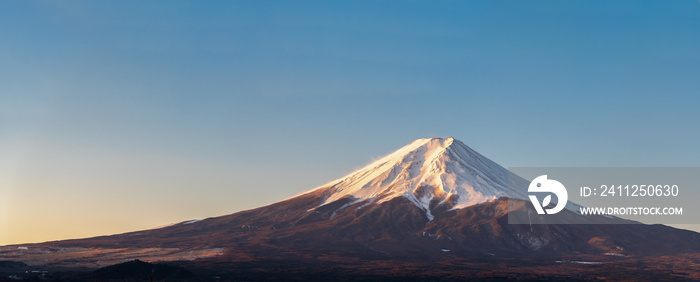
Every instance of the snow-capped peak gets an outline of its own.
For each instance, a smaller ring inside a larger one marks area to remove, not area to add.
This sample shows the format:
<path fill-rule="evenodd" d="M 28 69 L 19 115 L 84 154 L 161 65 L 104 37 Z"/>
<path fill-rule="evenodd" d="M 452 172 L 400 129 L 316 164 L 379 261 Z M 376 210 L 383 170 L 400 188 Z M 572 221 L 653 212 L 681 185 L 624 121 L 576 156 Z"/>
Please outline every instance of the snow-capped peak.
<path fill-rule="evenodd" d="M 427 215 L 431 218 L 429 206 L 431 200 L 452 201 L 453 208 L 462 208 L 507 196 L 508 173 L 506 169 L 478 153 L 453 137 L 446 138 L 432 138 L 418 139 L 398 150 L 344 177 L 331 182 L 318 189 L 328 189 L 331 193 L 324 203 L 325 204 L 350 196 L 356 199 L 355 203 L 366 200 L 376 203 L 384 202 L 397 197 L 405 197 L 426 211 Z"/>

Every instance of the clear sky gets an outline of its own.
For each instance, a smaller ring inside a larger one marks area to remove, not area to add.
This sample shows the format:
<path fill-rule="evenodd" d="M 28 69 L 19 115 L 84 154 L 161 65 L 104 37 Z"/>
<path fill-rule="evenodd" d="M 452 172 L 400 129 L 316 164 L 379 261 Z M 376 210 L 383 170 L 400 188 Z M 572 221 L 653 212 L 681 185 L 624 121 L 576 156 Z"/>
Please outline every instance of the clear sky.
<path fill-rule="evenodd" d="M 504 166 L 700 166 L 700 1 L 488 1 L 0 1 L 0 244 L 32 242 L 127 232 L 186 220 L 227 214 L 275 202 L 336 179 L 420 137 L 452 136 Z"/>

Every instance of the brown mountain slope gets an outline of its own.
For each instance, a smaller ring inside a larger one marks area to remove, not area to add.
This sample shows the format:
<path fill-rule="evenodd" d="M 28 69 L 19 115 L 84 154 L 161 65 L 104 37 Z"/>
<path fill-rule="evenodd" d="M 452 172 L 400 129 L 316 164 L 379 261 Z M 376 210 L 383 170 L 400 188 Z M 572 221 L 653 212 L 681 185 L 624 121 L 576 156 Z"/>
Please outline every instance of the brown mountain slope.
<path fill-rule="evenodd" d="M 433 207 L 434 220 L 430 221 L 424 211 L 401 197 L 379 204 L 368 204 L 361 202 L 339 209 L 352 199 L 344 199 L 318 207 L 323 198 L 323 191 L 316 191 L 285 201 L 255 209 L 187 224 L 183 223 L 159 229 L 93 238 L 42 243 L 30 247 L 149 248 L 175 248 L 189 250 L 224 248 L 224 257 L 247 257 L 251 259 L 264 259 L 286 253 L 312 253 L 323 255 L 331 253 L 349 257 L 358 256 L 370 258 L 419 259 L 446 255 L 467 256 L 501 255 L 514 256 L 535 256 L 562 254 L 596 254 L 613 253 L 621 255 L 662 254 L 700 251 L 700 234 L 660 225 L 625 224 L 613 225 L 509 225 L 507 216 L 509 200 L 505 198 L 461 209 L 452 209 L 446 204 Z M 526 202 L 510 200 L 520 204 L 520 208 L 527 208 Z"/>

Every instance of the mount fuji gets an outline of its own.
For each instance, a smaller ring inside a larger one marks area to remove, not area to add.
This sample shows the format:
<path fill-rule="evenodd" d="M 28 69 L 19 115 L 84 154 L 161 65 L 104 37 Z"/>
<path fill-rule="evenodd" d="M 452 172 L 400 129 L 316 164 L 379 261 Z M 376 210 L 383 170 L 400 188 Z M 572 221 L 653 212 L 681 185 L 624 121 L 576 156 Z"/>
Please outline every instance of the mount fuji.
<path fill-rule="evenodd" d="M 352 173 L 294 197 L 267 206 L 218 217 L 186 221 L 161 228 L 100 237 L 21 245 L 23 251 L 18 256 L 17 245 L 0 247 L 0 260 L 21 261 L 30 265 L 59 266 L 101 267 L 132 259 L 154 262 L 175 261 L 184 267 L 208 269 L 218 274 L 225 273 L 212 270 L 224 268 L 254 280 L 263 275 L 291 267 L 305 273 L 324 273 L 322 269 L 330 268 L 349 275 L 367 272 L 393 276 L 403 269 L 423 269 L 438 261 L 444 271 L 455 265 L 468 265 L 473 269 L 483 269 L 473 274 L 493 273 L 493 265 L 511 265 L 511 270 L 519 275 L 537 268 L 539 272 L 567 276 L 573 267 L 590 263 L 620 267 L 618 260 L 634 264 L 647 258 L 685 253 L 697 255 L 700 251 L 700 233 L 659 225 L 630 224 L 590 225 L 542 225 L 508 224 L 508 209 L 532 210 L 533 216 L 537 216 L 526 196 L 528 181 L 521 178 L 509 180 L 518 188 L 508 191 L 509 171 L 457 140 L 450 137 L 419 139 Z M 561 212 L 580 217 L 572 208 Z M 453 277 L 439 273 L 429 277 Z M 558 270 L 551 270 L 552 265 L 559 266 Z M 688 264 L 691 269 L 700 263 Z"/>

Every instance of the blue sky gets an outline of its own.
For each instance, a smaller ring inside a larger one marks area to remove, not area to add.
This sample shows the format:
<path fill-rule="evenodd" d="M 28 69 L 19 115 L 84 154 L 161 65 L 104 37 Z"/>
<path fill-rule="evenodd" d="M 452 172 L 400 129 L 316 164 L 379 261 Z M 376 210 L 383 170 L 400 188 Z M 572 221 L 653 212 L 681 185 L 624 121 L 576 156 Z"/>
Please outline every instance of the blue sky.
<path fill-rule="evenodd" d="M 190 1 L 8 1 L 0 3 L 0 122 L 0 228 L 0 244 L 116 233 L 190 219 L 226 214 L 278 201 L 339 177 L 420 137 L 453 136 L 504 166 L 700 166 L 699 94 L 700 90 L 700 1 L 228 1 L 212 2 Z M 83 226 L 64 231 L 54 231 L 61 226 Z"/>

